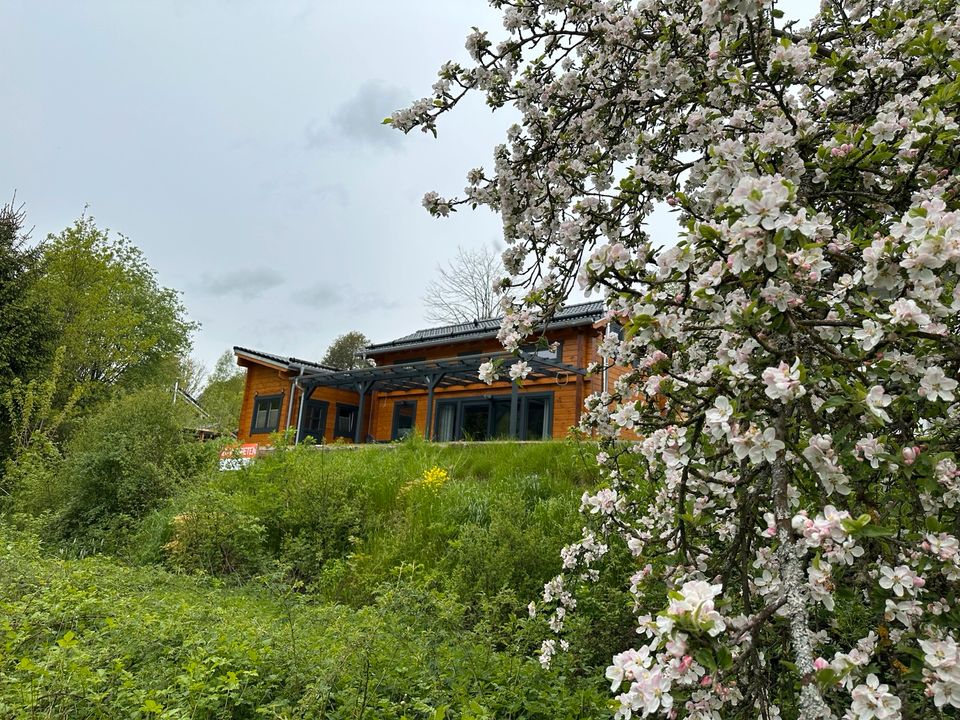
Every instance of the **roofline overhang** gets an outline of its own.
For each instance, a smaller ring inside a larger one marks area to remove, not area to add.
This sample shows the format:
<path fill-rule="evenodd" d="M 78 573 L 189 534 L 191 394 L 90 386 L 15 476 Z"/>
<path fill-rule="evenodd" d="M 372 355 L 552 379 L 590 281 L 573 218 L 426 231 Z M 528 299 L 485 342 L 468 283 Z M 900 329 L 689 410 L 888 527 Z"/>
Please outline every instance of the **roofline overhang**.
<path fill-rule="evenodd" d="M 303 374 L 308 373 L 315 373 L 335 372 L 336 368 L 330 367 L 293 357 L 286 358 L 275 356 L 239 346 L 233 346 L 235 356 L 258 364 L 293 373 Z"/>
<path fill-rule="evenodd" d="M 496 338 L 499 328 L 488 332 L 472 331 L 467 331 L 456 336 L 452 336 L 411 343 L 389 343 L 377 344 L 366 347 L 362 355 L 367 356 L 381 355 L 385 353 L 419 349 Z M 597 321 L 592 313 L 592 315 L 573 318 L 554 323 L 550 323 L 544 328 L 539 328 L 534 332 L 546 332 L 573 327 L 592 325 Z"/>
<path fill-rule="evenodd" d="M 237 358 L 242 358 L 251 362 L 262 365 L 285 371 L 291 370 L 289 363 L 282 363 L 244 351 L 234 348 L 234 353 Z"/>

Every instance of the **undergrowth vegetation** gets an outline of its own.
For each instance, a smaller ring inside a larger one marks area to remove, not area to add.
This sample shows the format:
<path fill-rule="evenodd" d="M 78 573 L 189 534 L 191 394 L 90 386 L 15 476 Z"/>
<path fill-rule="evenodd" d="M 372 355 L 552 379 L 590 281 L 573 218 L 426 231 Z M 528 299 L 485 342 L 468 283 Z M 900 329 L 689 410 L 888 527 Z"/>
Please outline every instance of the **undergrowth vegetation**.
<path fill-rule="evenodd" d="M 591 449 L 568 443 L 437 446 L 413 439 L 396 447 L 318 452 L 284 446 L 240 471 L 201 470 L 189 483 L 178 478 L 167 501 L 156 501 L 111 536 L 112 556 L 76 557 L 47 517 L 7 519 L 0 538 L 0 717 L 85 718 L 589 718 L 609 716 L 600 675 L 610 646 L 630 638 L 630 604 L 624 592 L 600 584 L 581 594 L 571 654 L 547 671 L 531 658 L 548 632 L 541 618 L 529 618 L 526 606 L 559 569 L 559 549 L 579 535 L 579 496 L 597 482 Z M 613 553 L 612 562 L 629 572 L 629 559 Z M 103 515 L 89 529 L 98 538 L 104 529 Z"/>

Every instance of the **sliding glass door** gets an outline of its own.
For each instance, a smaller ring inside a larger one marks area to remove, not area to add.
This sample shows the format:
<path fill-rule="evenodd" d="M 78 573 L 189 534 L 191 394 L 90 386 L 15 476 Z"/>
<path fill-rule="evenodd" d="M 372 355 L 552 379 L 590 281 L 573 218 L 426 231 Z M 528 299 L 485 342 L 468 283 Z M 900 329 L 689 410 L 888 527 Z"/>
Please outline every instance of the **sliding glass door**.
<path fill-rule="evenodd" d="M 442 442 L 457 440 L 481 441 L 491 439 L 510 439 L 510 416 L 511 400 L 509 394 L 485 398 L 466 398 L 455 400 L 441 400 L 437 402 L 434 426 L 434 440 Z M 541 440 L 551 438 L 553 396 L 551 392 L 519 395 L 517 407 L 517 435 L 520 440 Z"/>

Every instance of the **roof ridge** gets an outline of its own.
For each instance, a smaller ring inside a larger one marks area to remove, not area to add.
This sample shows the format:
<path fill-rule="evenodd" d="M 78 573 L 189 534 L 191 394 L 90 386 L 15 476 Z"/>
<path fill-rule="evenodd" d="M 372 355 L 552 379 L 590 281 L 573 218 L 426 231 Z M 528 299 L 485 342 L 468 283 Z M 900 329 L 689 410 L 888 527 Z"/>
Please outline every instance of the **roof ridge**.
<path fill-rule="evenodd" d="M 468 325 L 475 325 L 481 323 L 501 322 L 503 315 L 486 318 L 480 318 L 457 323 L 451 323 L 446 325 L 432 326 L 419 329 L 408 335 L 413 335 L 417 333 L 429 330 L 440 330 Z M 570 305 L 566 305 L 557 310 L 555 315 L 590 306 L 598 305 L 602 307 L 604 300 L 597 300 L 595 301 L 586 301 Z"/>
<path fill-rule="evenodd" d="M 503 317 L 495 317 L 420 329 L 389 341 L 367 344 L 366 350 L 376 350 L 388 347 L 397 347 L 405 345 L 411 345 L 448 338 L 454 338 L 465 335 L 489 332 L 499 326 Z M 583 315 L 599 315 L 603 313 L 604 302 L 600 300 L 573 304 L 562 307 L 553 314 L 550 324 L 559 321 L 568 321 Z"/>

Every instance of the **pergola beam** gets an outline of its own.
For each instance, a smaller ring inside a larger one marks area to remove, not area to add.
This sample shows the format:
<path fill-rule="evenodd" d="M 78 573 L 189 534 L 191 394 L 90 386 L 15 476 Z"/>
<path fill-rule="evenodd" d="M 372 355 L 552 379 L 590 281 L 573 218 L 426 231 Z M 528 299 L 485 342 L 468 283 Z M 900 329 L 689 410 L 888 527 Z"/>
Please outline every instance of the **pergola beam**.
<path fill-rule="evenodd" d="M 434 393 L 435 389 L 479 384 L 477 373 L 481 364 L 490 360 L 515 361 L 517 356 L 505 353 L 487 353 L 440 360 L 432 360 L 332 372 L 318 372 L 304 375 L 300 381 L 304 398 L 308 397 L 315 388 L 324 387 L 353 390 L 359 394 L 358 418 L 353 440 L 358 443 L 363 439 L 363 419 L 367 395 L 374 386 L 385 392 L 407 392 L 417 390 L 427 391 L 426 438 L 433 439 Z M 540 357 L 534 353 L 521 353 L 519 359 L 525 360 L 531 368 L 527 379 L 551 378 L 561 372 L 584 376 L 585 370 L 568 364 Z M 510 437 L 517 437 L 519 428 L 517 382 L 511 382 Z"/>
<path fill-rule="evenodd" d="M 493 359 L 511 360 L 516 357 L 508 353 L 467 356 L 453 359 L 422 361 L 411 363 L 316 374 L 308 377 L 305 381 L 313 387 L 321 386 L 344 388 L 352 388 L 365 381 L 375 381 L 383 388 L 393 387 L 399 390 L 421 389 L 429 391 L 429 378 L 439 373 L 443 375 L 443 387 L 478 383 L 476 373 L 483 362 Z M 552 377 L 557 371 L 583 375 L 585 371 L 572 365 L 545 359 L 533 354 L 521 354 L 520 358 L 527 361 L 531 368 L 529 378 Z"/>

